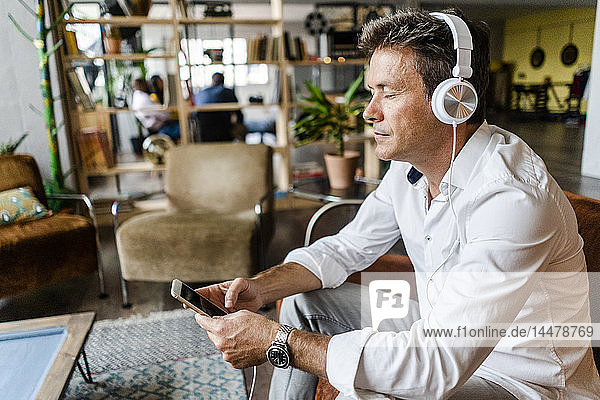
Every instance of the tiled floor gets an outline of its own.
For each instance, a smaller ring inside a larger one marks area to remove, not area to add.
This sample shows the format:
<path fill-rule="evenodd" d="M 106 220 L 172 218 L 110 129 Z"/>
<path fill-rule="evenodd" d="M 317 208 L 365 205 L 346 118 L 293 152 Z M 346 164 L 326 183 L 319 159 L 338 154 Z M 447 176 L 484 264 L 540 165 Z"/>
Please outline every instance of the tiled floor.
<path fill-rule="evenodd" d="M 98 319 L 125 317 L 129 315 L 176 308 L 180 304 L 169 296 L 169 284 L 133 282 L 129 284 L 130 300 L 134 306 L 124 310 L 121 305 L 116 254 L 111 226 L 101 227 L 102 259 L 104 264 L 107 290 L 109 297 L 103 300 L 98 299 L 98 282 L 96 276 L 87 276 L 65 283 L 57 284 L 16 298 L 0 299 L 0 321 L 4 321 L 88 310 L 96 311 Z M 600 180 L 584 177 L 579 174 L 583 136 L 583 127 L 569 127 L 559 122 L 527 121 L 519 121 L 517 117 L 509 115 L 491 115 L 488 119 L 490 124 L 497 124 L 518 134 L 529 143 L 534 150 L 544 158 L 550 171 L 564 189 L 600 199 Z M 268 252 L 268 264 L 280 262 L 288 251 L 302 244 L 303 236 L 308 220 L 319 204 L 307 205 L 303 202 L 303 207 L 281 209 L 276 212 L 277 225 L 275 235 Z M 122 184 L 124 191 L 146 191 L 160 188 L 160 179 L 157 175 L 149 179 L 133 175 L 123 177 Z M 271 367 L 264 365 L 259 368 L 255 399 L 263 399 L 267 397 Z M 96 180 L 94 192 L 97 197 L 108 197 L 117 195 L 116 187 L 112 178 Z M 249 383 L 251 376 L 251 369 L 246 374 Z M 269 310 L 268 315 L 273 316 L 273 310 Z"/>

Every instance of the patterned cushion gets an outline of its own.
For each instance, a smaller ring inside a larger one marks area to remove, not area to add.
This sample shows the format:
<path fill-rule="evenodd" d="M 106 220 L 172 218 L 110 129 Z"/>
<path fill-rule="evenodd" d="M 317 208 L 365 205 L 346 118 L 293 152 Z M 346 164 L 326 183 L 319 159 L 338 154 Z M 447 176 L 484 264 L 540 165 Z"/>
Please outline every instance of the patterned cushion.
<path fill-rule="evenodd" d="M 37 219 L 52 215 L 52 212 L 46 209 L 34 195 L 29 187 L 22 187 L 20 188 L 7 190 L 0 193 L 0 225 L 6 225 L 18 222 L 23 222 Z"/>

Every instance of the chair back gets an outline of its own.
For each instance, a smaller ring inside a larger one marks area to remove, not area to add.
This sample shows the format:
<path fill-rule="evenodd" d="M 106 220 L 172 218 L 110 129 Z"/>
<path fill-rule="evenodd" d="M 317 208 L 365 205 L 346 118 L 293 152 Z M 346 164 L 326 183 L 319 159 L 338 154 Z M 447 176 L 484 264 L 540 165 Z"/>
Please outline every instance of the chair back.
<path fill-rule="evenodd" d="M 253 209 L 256 202 L 272 188 L 272 162 L 271 149 L 264 144 L 250 145 L 243 143 L 205 143 L 179 146 L 168 151 L 166 159 L 165 188 L 171 207 L 181 210 L 198 210 L 218 212 L 233 212 Z"/>
<path fill-rule="evenodd" d="M 34 194 L 41 203 L 47 206 L 47 201 L 41 175 L 37 164 L 32 156 L 27 154 L 11 154 L 7 155 L 0 155 L 0 191 L 2 191 L 27 186 L 31 187 Z"/>
<path fill-rule="evenodd" d="M 593 272 L 600 276 L 600 201 L 576 194 L 564 191 L 575 212 L 578 224 L 578 230 L 584 241 L 584 245 L 583 250 L 585 255 L 588 272 Z M 597 289 L 599 278 L 590 279 L 590 313 L 592 318 L 592 322 L 600 322 L 600 293 L 593 289 Z M 594 347 L 593 349 L 596 365 L 600 370 L 600 347 Z"/>
<path fill-rule="evenodd" d="M 231 112 L 227 111 L 216 111 L 212 112 L 198 112 L 190 116 L 191 123 L 194 141 L 199 143 L 210 142 L 230 142 L 233 140 L 232 129 L 233 125 L 231 121 Z"/>

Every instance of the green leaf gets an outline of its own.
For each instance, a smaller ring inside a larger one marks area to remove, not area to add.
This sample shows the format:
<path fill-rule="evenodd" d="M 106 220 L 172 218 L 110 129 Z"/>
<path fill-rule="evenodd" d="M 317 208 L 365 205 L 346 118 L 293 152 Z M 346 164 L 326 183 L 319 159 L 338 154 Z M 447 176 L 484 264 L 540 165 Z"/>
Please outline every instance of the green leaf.
<path fill-rule="evenodd" d="M 9 19 L 20 33 L 29 41 L 33 43 L 34 41 L 33 37 L 28 34 L 17 22 L 11 14 L 9 12 L 8 17 Z"/>
<path fill-rule="evenodd" d="M 20 138 L 14 141 L 10 141 L 7 143 L 0 144 L 0 154 L 13 154 L 24 140 L 29 134 L 30 133 L 24 133 Z"/>
<path fill-rule="evenodd" d="M 316 86 L 309 81 L 305 81 L 306 85 L 315 101 L 322 105 L 327 106 L 329 109 L 332 105 L 325 97 L 321 89 Z"/>
<path fill-rule="evenodd" d="M 364 71 L 362 71 L 358 77 L 354 80 L 348 89 L 345 93 L 344 97 L 345 99 L 345 104 L 348 105 L 352 102 L 356 93 L 362 82 L 364 75 Z"/>
<path fill-rule="evenodd" d="M 35 17 L 36 15 L 35 11 L 26 3 L 22 0 L 18 0 L 21 5 L 33 16 Z"/>

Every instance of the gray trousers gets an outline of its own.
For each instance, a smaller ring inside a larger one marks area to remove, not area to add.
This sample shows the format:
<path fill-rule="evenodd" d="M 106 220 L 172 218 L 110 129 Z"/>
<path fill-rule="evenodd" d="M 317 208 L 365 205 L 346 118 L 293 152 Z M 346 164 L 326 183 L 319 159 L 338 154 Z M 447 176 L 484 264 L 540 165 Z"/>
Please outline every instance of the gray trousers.
<path fill-rule="evenodd" d="M 303 330 L 325 334 L 331 336 L 349 331 L 363 328 L 372 324 L 368 304 L 368 287 L 351 283 L 345 283 L 336 289 L 323 289 L 291 296 L 283 300 L 279 321 L 283 323 Z M 275 368 L 272 376 L 269 399 L 274 400 L 313 400 L 318 378 L 313 375 L 295 368 L 281 369 Z M 461 400 L 480 399 L 493 400 L 516 399 L 510 393 L 500 386 L 482 378 L 473 376 L 451 396 L 451 400 Z M 419 318 L 417 303 L 411 300 L 411 310 L 406 318 L 394 320 L 384 320 L 379 327 L 380 331 L 391 330 L 395 331 L 408 330 L 414 321 Z M 361 302 L 361 295 L 365 301 Z"/>

